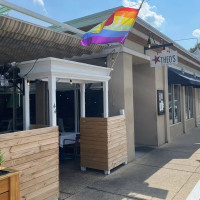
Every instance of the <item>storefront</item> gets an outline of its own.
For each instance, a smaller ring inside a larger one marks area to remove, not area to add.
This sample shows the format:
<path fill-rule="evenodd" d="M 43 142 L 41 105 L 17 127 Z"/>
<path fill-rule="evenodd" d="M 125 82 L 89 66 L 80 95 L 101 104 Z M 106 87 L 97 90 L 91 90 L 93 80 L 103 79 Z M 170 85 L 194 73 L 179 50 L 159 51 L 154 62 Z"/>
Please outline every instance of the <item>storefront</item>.
<path fill-rule="evenodd" d="M 83 145 L 87 151 L 87 147 L 91 145 L 90 154 L 94 159 L 98 158 L 91 153 L 97 153 L 101 159 L 102 155 L 98 152 L 93 151 L 93 147 L 99 146 L 100 150 L 104 146 L 103 152 L 108 152 L 108 144 L 116 149 L 111 154 L 111 160 L 108 155 L 104 155 L 104 163 L 113 167 L 123 163 L 127 164 L 127 150 L 129 162 L 135 160 L 135 145 L 159 146 L 188 131 L 198 125 L 198 121 L 200 114 L 200 60 L 151 26 L 139 18 L 127 39 L 124 46 L 114 44 L 110 46 L 91 45 L 90 47 L 84 47 L 80 45 L 80 39 L 75 36 L 51 30 L 5 16 L 0 15 L 1 25 L 0 35 L 3 39 L 0 43 L 4 53 L 0 56 L 0 61 L 3 68 L 5 63 L 18 62 L 16 68 L 20 70 L 20 76 L 23 82 L 17 83 L 13 89 L 4 86 L 0 88 L 1 113 L 5 111 L 6 115 L 0 115 L 0 127 L 3 132 L 19 130 L 28 130 L 23 132 L 13 133 L 9 148 L 3 143 L 3 149 L 6 153 L 6 161 L 12 166 L 16 163 L 21 164 L 18 159 L 25 156 L 24 160 L 33 158 L 28 166 L 34 163 L 34 169 L 30 170 L 31 176 L 25 175 L 23 187 L 23 192 L 27 192 L 25 183 L 28 182 L 31 195 L 36 195 L 31 184 L 31 177 L 37 180 L 34 184 L 42 183 L 46 189 L 39 194 L 45 194 L 49 191 L 54 190 L 52 195 L 58 197 L 58 167 L 58 129 L 54 126 L 59 125 L 60 133 L 64 130 L 78 132 L 81 117 L 85 132 L 95 133 L 96 140 L 100 138 L 95 144 L 91 144 L 94 140 L 92 135 L 86 135 L 87 140 Z M 150 50 L 144 53 L 144 47 L 146 47 L 150 32 L 154 35 L 154 39 L 157 44 L 166 43 L 174 43 L 173 47 L 165 49 L 178 52 L 179 63 L 175 66 L 163 66 L 155 68 L 150 66 L 150 56 L 158 53 L 154 50 Z M 72 26 L 87 30 L 105 19 L 117 8 L 68 22 Z M 54 172 L 55 182 L 46 187 L 46 182 L 39 179 L 41 174 L 37 170 L 37 164 L 44 170 L 51 160 L 55 161 L 49 169 L 49 173 Z M 163 92 L 163 101 L 164 111 L 161 116 L 158 111 L 159 105 L 158 90 Z M 31 127 L 53 126 L 53 127 L 37 130 L 29 130 L 32 121 L 35 125 Z M 47 157 L 42 164 L 33 162 L 35 158 L 42 160 L 41 155 Z M 1 134 L 2 141 L 8 141 L 9 135 Z M 84 168 L 95 164 L 91 161 L 86 160 Z M 103 169 L 108 175 L 111 168 L 102 168 Z M 12 153 L 8 150 L 17 144 Z M 125 117 L 117 116 L 125 112 Z M 96 119 L 86 119 L 87 115 Z M 105 138 L 98 137 L 103 132 Z M 31 141 L 26 135 L 31 134 Z M 124 152 L 119 152 L 119 146 Z M 102 145 L 101 141 L 108 142 Z M 11 162 L 13 157 L 16 162 Z M 41 199 L 48 198 L 44 195 Z M 48 141 L 45 140 L 48 133 Z M 82 157 L 88 158 L 87 154 Z M 108 131 L 110 135 L 107 137 Z"/>
<path fill-rule="evenodd" d="M 184 71 L 180 68 L 173 68 L 169 67 L 168 71 L 169 94 L 169 115 L 171 132 L 171 137 L 174 137 L 183 133 L 187 133 L 190 129 L 196 127 L 194 126 L 198 126 L 198 102 L 197 104 L 198 99 L 197 92 L 198 94 L 200 83 L 200 78 L 195 73 L 191 73 L 191 71 Z"/>
<path fill-rule="evenodd" d="M 199 93 L 200 61 L 196 55 L 190 53 L 175 42 L 139 18 L 138 18 L 123 47 L 113 45 L 104 50 L 100 53 L 89 56 L 82 56 L 74 58 L 73 60 L 89 63 L 93 61 L 107 57 L 107 66 L 114 69 L 111 74 L 111 80 L 109 83 L 109 90 L 110 108 L 109 112 L 111 116 L 116 114 L 124 108 L 127 120 L 127 126 L 128 150 L 129 160 L 133 160 L 135 156 L 135 145 L 159 146 L 182 134 L 186 133 L 192 128 L 198 125 L 199 114 Z M 174 45 L 165 49 L 167 51 L 178 51 L 178 61 L 177 65 L 172 66 L 150 67 L 150 56 L 155 55 L 164 49 L 160 49 L 144 51 L 150 37 L 154 45 L 167 44 L 171 43 Z M 103 12 L 84 17 L 83 18 L 67 22 L 66 23 L 84 30 L 88 30 L 93 26 L 99 23 L 108 17 L 115 9 L 111 9 Z M 164 90 L 164 97 L 165 113 L 162 115 L 158 115 L 157 91 Z M 113 64 L 112 60 L 117 58 L 116 62 Z M 179 70 L 174 76 L 175 70 Z M 153 39 L 151 38 L 153 34 Z"/>

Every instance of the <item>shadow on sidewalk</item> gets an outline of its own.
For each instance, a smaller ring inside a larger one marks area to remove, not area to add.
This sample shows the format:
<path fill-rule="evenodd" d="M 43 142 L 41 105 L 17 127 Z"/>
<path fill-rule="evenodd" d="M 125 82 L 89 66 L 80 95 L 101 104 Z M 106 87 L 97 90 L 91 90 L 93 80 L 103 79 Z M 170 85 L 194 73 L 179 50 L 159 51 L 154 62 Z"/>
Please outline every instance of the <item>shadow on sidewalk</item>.
<path fill-rule="evenodd" d="M 182 188 L 194 173 L 200 173 L 200 128 L 194 128 L 189 134 L 181 136 L 175 139 L 170 144 L 166 144 L 159 148 L 147 147 L 138 147 L 139 150 L 145 152 L 139 156 L 138 159 L 124 167 L 119 167 L 112 171 L 111 175 L 105 176 L 100 172 L 93 170 L 89 170 L 85 173 L 81 173 L 79 170 L 79 166 L 77 166 L 76 170 L 72 167 L 71 169 L 67 168 L 62 168 L 61 181 L 61 190 L 69 193 L 72 195 L 76 194 L 73 199 L 92 199 L 88 192 L 84 193 L 87 197 L 83 196 L 82 192 L 84 189 L 91 190 L 95 194 L 96 191 L 102 192 L 101 199 L 105 199 L 103 193 L 107 193 L 115 195 L 119 195 L 119 199 L 123 200 L 127 198 L 136 199 L 153 199 L 157 200 L 166 199 L 172 199 L 180 192 Z"/>

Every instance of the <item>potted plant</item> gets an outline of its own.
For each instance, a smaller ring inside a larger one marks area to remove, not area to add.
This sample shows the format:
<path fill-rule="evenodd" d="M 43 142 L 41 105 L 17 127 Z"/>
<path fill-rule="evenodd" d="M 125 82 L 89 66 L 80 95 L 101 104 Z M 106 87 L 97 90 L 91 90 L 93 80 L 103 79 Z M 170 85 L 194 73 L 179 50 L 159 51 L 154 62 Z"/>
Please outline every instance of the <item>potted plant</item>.
<path fill-rule="evenodd" d="M 2 170 L 6 168 L 1 165 L 5 162 L 4 161 L 3 154 L 1 150 L 0 151 L 0 170 Z"/>

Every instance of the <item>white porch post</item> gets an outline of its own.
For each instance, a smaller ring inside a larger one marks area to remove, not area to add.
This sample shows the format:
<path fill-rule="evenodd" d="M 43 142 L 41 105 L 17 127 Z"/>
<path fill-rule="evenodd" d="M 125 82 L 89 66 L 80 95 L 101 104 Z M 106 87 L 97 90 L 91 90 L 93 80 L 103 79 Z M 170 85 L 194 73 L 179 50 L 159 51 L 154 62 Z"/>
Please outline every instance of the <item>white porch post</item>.
<path fill-rule="evenodd" d="M 80 105 L 81 109 L 81 117 L 84 118 L 85 116 L 85 83 L 81 83 L 83 84 L 80 84 L 80 95 L 81 107 Z"/>
<path fill-rule="evenodd" d="M 74 117 L 75 123 L 75 132 L 78 132 L 78 100 L 77 102 L 78 98 L 76 97 L 78 97 L 76 84 L 74 84 L 74 104 L 75 118 Z"/>
<path fill-rule="evenodd" d="M 194 112 L 195 122 L 195 126 L 198 127 L 198 89 L 196 88 L 194 88 Z"/>
<path fill-rule="evenodd" d="M 103 83 L 103 97 L 104 111 L 104 118 L 108 118 L 109 116 L 108 101 L 108 81 L 104 82 Z"/>
<path fill-rule="evenodd" d="M 24 81 L 24 95 L 23 100 L 24 104 L 23 102 L 24 107 L 23 112 L 23 129 L 25 130 L 29 130 L 30 126 L 30 98 L 29 94 L 30 90 L 30 86 L 27 85 L 27 78 L 25 78 Z"/>
<path fill-rule="evenodd" d="M 56 126 L 57 124 L 56 106 L 56 77 L 54 76 L 50 76 L 49 78 L 48 76 L 48 81 L 49 97 L 49 112 L 50 126 Z"/>

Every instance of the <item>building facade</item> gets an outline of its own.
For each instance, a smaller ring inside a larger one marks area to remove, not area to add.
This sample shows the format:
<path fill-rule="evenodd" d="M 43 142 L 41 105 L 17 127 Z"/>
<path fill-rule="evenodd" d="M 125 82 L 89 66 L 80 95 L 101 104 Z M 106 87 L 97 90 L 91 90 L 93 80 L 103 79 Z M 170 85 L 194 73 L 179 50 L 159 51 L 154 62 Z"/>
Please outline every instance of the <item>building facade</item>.
<path fill-rule="evenodd" d="M 171 141 L 176 137 L 186 133 L 191 129 L 198 125 L 200 113 L 199 99 L 200 93 L 199 86 L 200 68 L 200 60 L 194 55 L 142 20 L 138 18 L 123 47 L 115 45 L 110 46 L 99 54 L 94 54 L 90 56 L 75 57 L 74 60 L 81 62 L 91 63 L 96 62 L 97 64 L 104 59 L 107 67 L 113 67 L 109 84 L 109 116 L 118 115 L 121 109 L 125 109 L 125 113 L 127 122 L 128 152 L 129 161 L 133 160 L 135 156 L 135 145 L 159 146 Z M 151 50 L 144 52 L 144 47 L 146 47 L 148 39 L 152 34 L 153 39 L 156 44 L 173 43 L 173 47 L 166 49 L 178 52 L 178 64 L 154 68 L 150 66 L 150 56 L 161 52 L 162 49 Z M 107 18 L 115 9 L 110 10 L 67 22 L 66 23 L 86 31 Z M 165 115 L 158 115 L 158 110 L 157 91 L 162 89 L 164 92 Z M 173 73 L 177 75 L 173 78 Z"/>

